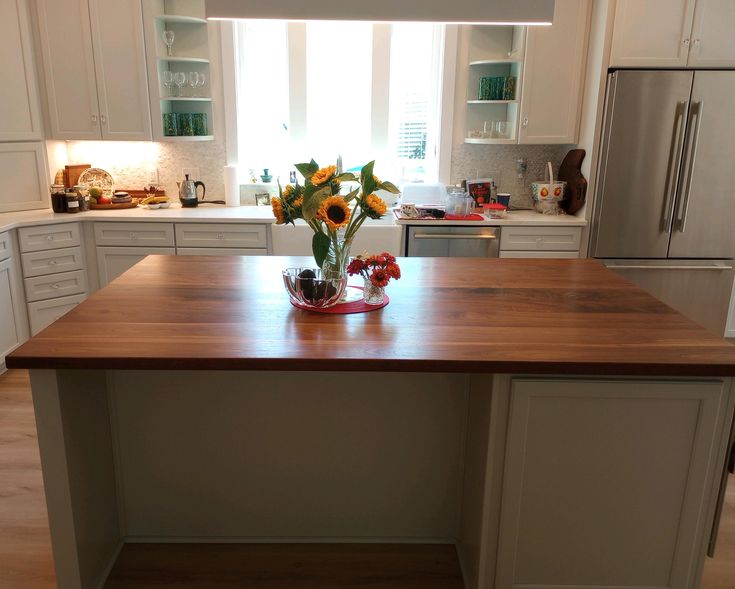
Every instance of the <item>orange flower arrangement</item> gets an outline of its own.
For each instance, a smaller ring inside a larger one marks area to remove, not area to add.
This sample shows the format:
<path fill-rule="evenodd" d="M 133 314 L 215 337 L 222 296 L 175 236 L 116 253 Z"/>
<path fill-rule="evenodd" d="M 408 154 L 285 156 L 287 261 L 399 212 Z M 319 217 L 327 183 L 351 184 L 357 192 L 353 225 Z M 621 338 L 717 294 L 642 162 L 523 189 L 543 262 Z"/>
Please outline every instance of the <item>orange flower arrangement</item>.
<path fill-rule="evenodd" d="M 358 256 L 352 259 L 347 268 L 347 274 L 352 275 L 361 274 L 365 280 L 369 280 L 376 287 L 384 288 L 392 278 L 398 280 L 401 276 L 400 267 L 396 262 L 396 258 L 387 252 L 376 255 L 371 255 L 366 257 Z"/>

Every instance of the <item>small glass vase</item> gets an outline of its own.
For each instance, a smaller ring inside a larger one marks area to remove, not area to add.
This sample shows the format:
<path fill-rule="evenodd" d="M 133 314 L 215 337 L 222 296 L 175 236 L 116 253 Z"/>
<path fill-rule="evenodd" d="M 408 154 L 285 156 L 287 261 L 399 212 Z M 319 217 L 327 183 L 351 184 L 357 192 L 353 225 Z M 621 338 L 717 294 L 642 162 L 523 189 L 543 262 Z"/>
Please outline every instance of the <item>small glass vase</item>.
<path fill-rule="evenodd" d="M 384 287 L 375 286 L 369 279 L 364 279 L 363 299 L 366 304 L 373 305 L 379 305 L 383 303 L 385 294 L 385 290 Z"/>
<path fill-rule="evenodd" d="M 346 270 L 350 257 L 350 251 L 352 240 L 347 240 L 338 236 L 330 242 L 330 247 L 322 266 L 322 270 L 325 276 L 329 278 L 336 278 L 346 275 Z"/>

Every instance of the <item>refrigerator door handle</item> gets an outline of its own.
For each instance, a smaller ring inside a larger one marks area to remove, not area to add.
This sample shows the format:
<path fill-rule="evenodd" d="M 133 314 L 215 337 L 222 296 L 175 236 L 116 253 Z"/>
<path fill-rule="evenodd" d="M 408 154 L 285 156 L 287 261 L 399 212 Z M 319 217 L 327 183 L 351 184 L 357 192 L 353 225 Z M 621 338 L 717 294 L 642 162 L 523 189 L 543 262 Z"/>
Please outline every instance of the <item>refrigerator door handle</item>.
<path fill-rule="evenodd" d="M 683 233 L 686 227 L 686 221 L 690 200 L 691 187 L 694 165 L 695 165 L 698 148 L 702 116 L 703 116 L 703 101 L 698 101 L 694 103 L 691 114 L 692 119 L 696 115 L 696 123 L 693 135 L 693 139 L 690 150 L 689 161 L 687 165 L 683 197 L 680 204 L 680 211 L 678 217 L 679 231 Z"/>
<path fill-rule="evenodd" d="M 689 105 L 689 101 L 680 101 L 677 104 L 669 156 L 669 175 L 666 185 L 667 189 L 666 191 L 663 210 L 662 229 L 667 234 L 671 233 L 673 222 L 676 198 L 679 177 L 681 173 L 681 163 L 682 159 L 680 156 L 684 142 L 685 132 L 685 124 Z"/>

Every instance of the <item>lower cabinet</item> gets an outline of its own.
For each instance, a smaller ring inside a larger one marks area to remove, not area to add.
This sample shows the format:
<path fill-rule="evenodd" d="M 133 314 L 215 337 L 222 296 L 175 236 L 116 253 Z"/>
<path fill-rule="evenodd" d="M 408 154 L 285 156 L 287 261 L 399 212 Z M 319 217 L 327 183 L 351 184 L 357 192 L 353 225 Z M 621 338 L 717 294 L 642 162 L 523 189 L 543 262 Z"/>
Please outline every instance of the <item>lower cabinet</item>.
<path fill-rule="evenodd" d="M 35 335 L 57 320 L 87 298 L 86 293 L 35 302 L 28 303 L 29 321 L 32 335 Z"/>
<path fill-rule="evenodd" d="M 504 258 L 578 258 L 580 249 L 582 228 L 577 226 L 509 226 L 502 228 L 499 257 Z"/>
<path fill-rule="evenodd" d="M 704 553 L 713 502 L 711 490 L 721 475 L 714 466 L 721 444 L 717 432 L 725 429 L 727 382 L 716 380 L 664 380 L 549 379 L 517 378 L 512 381 L 496 578 L 496 588 L 513 589 L 532 587 L 537 589 L 606 587 L 615 589 L 649 587 L 680 589 L 692 587 Z"/>
<path fill-rule="evenodd" d="M 0 372 L 4 371 L 4 357 L 17 346 L 21 343 L 21 331 L 18 323 L 19 311 L 23 301 L 17 299 L 15 285 L 13 260 L 9 258 L 0 262 Z"/>
<path fill-rule="evenodd" d="M 175 255 L 176 251 L 174 247 L 96 247 L 98 275 L 100 287 L 104 287 L 117 277 L 119 276 L 149 255 Z"/>

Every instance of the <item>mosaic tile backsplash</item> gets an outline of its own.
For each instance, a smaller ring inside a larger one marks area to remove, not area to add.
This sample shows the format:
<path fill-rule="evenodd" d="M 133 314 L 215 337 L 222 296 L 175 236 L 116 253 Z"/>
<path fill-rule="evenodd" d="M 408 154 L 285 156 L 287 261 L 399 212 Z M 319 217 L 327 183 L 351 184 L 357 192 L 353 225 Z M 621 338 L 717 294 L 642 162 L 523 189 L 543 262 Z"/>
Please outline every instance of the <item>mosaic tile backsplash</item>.
<path fill-rule="evenodd" d="M 499 191 L 511 193 L 511 208 L 533 208 L 530 187 L 530 183 L 544 178 L 546 163 L 551 161 L 555 175 L 565 155 L 575 145 L 488 145 L 460 144 L 453 147 L 451 167 L 451 182 L 455 184 L 467 179 L 484 178 L 491 177 L 497 179 L 499 174 Z M 527 163 L 527 168 L 522 177 L 518 177 L 516 168 L 518 159 L 524 159 Z"/>
<path fill-rule="evenodd" d="M 224 199 L 223 167 L 226 159 L 224 142 L 218 141 L 183 143 L 85 142 L 67 142 L 68 163 L 87 163 L 104 169 L 111 173 L 118 188 L 140 188 L 156 180 L 171 196 L 178 193 L 176 182 L 183 179 L 183 169 L 199 169 L 199 179 L 206 184 L 208 199 Z M 451 167 L 451 181 L 453 185 L 465 179 L 492 177 L 499 180 L 499 191 L 511 193 L 511 206 L 518 208 L 531 208 L 530 182 L 544 178 L 546 162 L 551 161 L 556 173 L 563 158 L 572 145 L 482 145 L 460 144 L 453 148 Z M 261 185 L 243 188 L 242 204 L 254 204 L 254 193 Z M 518 159 L 527 161 L 527 168 L 523 177 L 518 177 L 516 169 Z"/>

